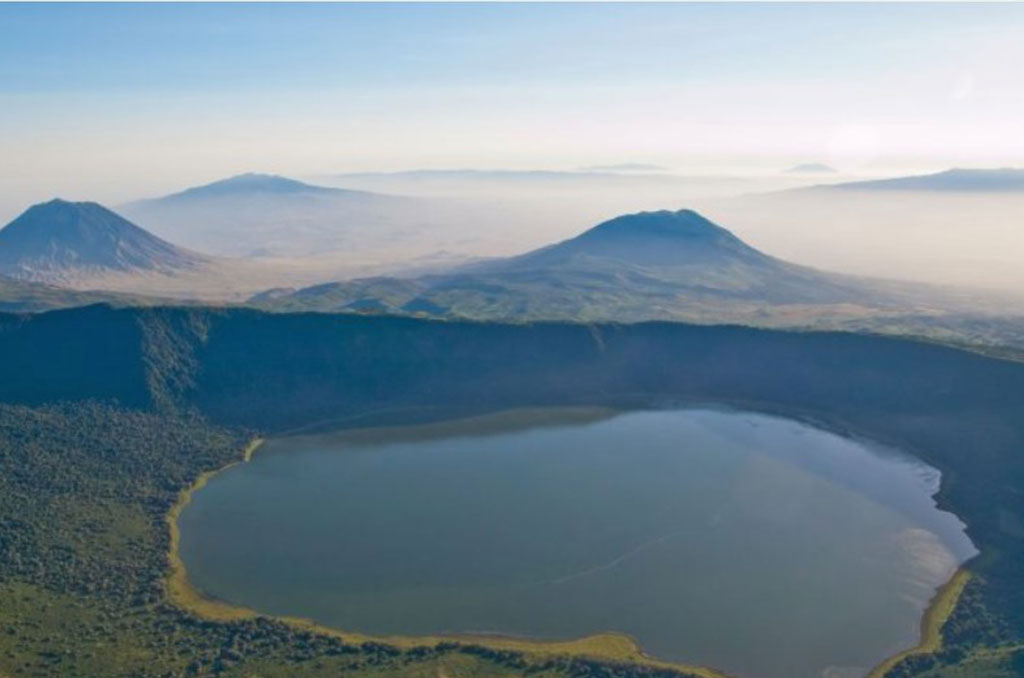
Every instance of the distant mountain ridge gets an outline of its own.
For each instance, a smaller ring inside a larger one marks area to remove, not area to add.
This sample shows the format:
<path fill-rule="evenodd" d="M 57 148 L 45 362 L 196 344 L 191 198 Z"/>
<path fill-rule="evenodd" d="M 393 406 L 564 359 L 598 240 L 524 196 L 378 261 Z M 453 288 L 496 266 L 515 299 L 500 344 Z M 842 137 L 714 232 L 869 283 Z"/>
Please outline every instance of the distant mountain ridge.
<path fill-rule="evenodd" d="M 417 210 L 416 202 L 409 198 L 366 191 L 315 185 L 273 174 L 248 173 L 230 177 L 163 196 L 134 201 L 118 207 L 127 216 L 144 224 L 162 236 L 198 250 L 221 256 L 243 257 L 256 256 L 304 256 L 357 246 Z"/>
<path fill-rule="evenodd" d="M 160 197 L 137 201 L 128 204 L 129 207 L 153 203 L 175 201 L 189 201 L 199 199 L 242 195 L 247 194 L 268 194 L 291 195 L 298 194 L 331 195 L 372 195 L 367 192 L 313 185 L 278 175 L 255 173 L 244 173 Z"/>
<path fill-rule="evenodd" d="M 645 172 L 660 173 L 667 172 L 668 168 L 661 165 L 649 163 L 628 162 L 624 163 L 585 166 L 578 168 L 581 172 L 611 172 L 615 173 L 622 172 Z"/>
<path fill-rule="evenodd" d="M 837 169 L 823 163 L 811 162 L 798 164 L 785 170 L 785 173 L 796 174 L 837 174 Z"/>
<path fill-rule="evenodd" d="M 963 192 L 1015 192 L 1024 191 L 1024 169 L 1014 168 L 974 169 L 954 168 L 937 173 L 876 180 L 849 182 L 820 187 L 815 187 L 826 190 L 869 190 Z"/>
<path fill-rule="evenodd" d="M 366 172 L 344 173 L 332 175 L 333 179 L 344 180 L 349 179 L 410 178 L 444 180 L 451 179 L 478 181 L 530 181 L 539 179 L 573 181 L 584 179 L 605 177 L 611 179 L 632 180 L 642 178 L 645 173 L 675 181 L 673 176 L 665 174 L 664 169 L 653 169 L 653 166 L 605 166 L 563 170 L 531 169 L 492 169 L 470 168 L 436 169 L 418 169 L 389 172 Z M 641 171 L 640 167 L 648 168 Z"/>
<path fill-rule="evenodd" d="M 208 263 L 207 257 L 176 246 L 157 237 L 105 207 L 94 202 L 71 202 L 55 199 L 49 202 L 32 206 L 0 231 L 0 273 L 17 279 L 48 283 L 67 283 L 81 277 L 115 273 L 154 272 L 169 273 L 202 267 Z"/>

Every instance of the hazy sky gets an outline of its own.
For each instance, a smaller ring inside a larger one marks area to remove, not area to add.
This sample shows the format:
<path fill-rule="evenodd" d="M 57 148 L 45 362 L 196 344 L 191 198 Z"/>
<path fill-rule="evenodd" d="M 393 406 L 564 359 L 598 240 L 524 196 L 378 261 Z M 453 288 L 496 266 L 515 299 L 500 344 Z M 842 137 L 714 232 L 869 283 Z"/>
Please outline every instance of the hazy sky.
<path fill-rule="evenodd" d="M 895 167 L 936 169 L 950 165 L 1024 165 L 1024 4 L 800 4 L 324 5 L 6 5 L 0 7 L 0 217 L 52 195 L 115 202 L 251 170 L 294 174 L 421 167 L 563 167 L 612 162 L 655 162 L 688 171 L 772 170 L 799 161 L 821 160 L 851 171 Z"/>

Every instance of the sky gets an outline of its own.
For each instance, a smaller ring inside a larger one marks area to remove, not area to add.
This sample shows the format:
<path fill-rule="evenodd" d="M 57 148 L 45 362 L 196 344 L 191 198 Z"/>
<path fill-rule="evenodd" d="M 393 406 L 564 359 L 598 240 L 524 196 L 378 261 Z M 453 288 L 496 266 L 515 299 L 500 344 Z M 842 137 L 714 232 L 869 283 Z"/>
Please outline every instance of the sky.
<path fill-rule="evenodd" d="M 435 4 L 76 4 L 0 5 L 0 217 L 11 217 L 29 204 L 58 195 L 114 204 L 252 170 L 304 176 L 338 172 L 464 167 L 557 169 L 607 163 L 648 162 L 695 174 L 773 171 L 798 162 L 825 161 L 847 172 L 928 171 L 953 166 L 1024 166 L 1024 4 Z"/>

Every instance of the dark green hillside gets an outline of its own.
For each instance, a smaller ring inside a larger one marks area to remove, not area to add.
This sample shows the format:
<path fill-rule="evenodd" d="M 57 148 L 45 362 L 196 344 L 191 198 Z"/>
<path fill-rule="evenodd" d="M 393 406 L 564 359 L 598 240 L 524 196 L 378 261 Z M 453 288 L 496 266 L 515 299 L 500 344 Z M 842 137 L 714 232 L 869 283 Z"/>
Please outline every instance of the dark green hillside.
<path fill-rule="evenodd" d="M 584 325 L 568 323 L 501 324 L 327 314 L 270 314 L 244 309 L 229 310 L 149 308 L 116 309 L 96 306 L 31 316 L 0 315 L 0 354 L 20 358 L 0 363 L 0 399 L 35 404 L 74 398 L 110 398 L 133 407 L 193 407 L 220 423 L 278 429 L 307 425 L 323 419 L 348 417 L 386 406 L 497 407 L 554 402 L 596 402 L 651 393 L 680 398 L 743 400 L 811 411 L 830 409 L 862 420 L 917 415 L 1024 412 L 1024 366 L 992 360 L 951 349 L 904 340 L 841 333 L 779 332 L 732 326 L 701 326 L 666 323 Z"/>
<path fill-rule="evenodd" d="M 4 316 L 0 321 L 0 343 L 4 359 L 0 364 L 0 400 L 31 405 L 68 400 L 102 399 L 138 408 L 148 406 L 150 399 L 141 358 L 142 338 L 141 327 L 134 314 L 117 311 L 105 306 L 93 306 L 54 313 Z"/>
<path fill-rule="evenodd" d="M 912 341 L 839 333 L 793 333 L 724 326 L 697 326 L 667 323 L 582 325 L 568 323 L 498 324 L 324 314 L 269 314 L 248 310 L 94 307 L 29 316 L 0 315 L 0 400 L 38 409 L 5 408 L 9 452 L 2 458 L 5 481 L 27 482 L 21 494 L 42 493 L 55 469 L 71 475 L 46 515 L 69 516 L 96 498 L 120 496 L 92 485 L 99 468 L 143 489 L 126 504 L 143 513 L 142 533 L 129 547 L 150 555 L 165 536 L 154 521 L 185 479 L 219 463 L 203 445 L 184 445 L 172 435 L 234 436 L 218 426 L 276 431 L 321 424 L 362 425 L 536 404 L 670 404 L 696 400 L 727 402 L 806 418 L 901 445 L 944 471 L 940 504 L 962 517 L 982 555 L 970 565 L 975 575 L 944 631 L 946 647 L 939 656 L 914 657 L 897 666 L 893 675 L 1011 675 L 1011 658 L 1024 641 L 1024 404 L 1024 366 Z M 44 525 L 16 523 L 10 503 L 1 519 L 19 531 L 18 559 L 32 558 L 48 571 L 59 552 L 34 545 Z M 41 586 L 30 570 L 14 570 L 10 541 L 0 545 L 7 584 Z M 27 456 L 20 441 L 52 436 L 68 430 Z M 117 401 L 122 409 L 96 410 L 87 400 Z M 171 427 L 165 442 L 144 438 L 161 429 Z M 44 595 L 73 596 L 80 592 L 55 588 Z M 78 573 L 75 556 L 59 566 Z"/>

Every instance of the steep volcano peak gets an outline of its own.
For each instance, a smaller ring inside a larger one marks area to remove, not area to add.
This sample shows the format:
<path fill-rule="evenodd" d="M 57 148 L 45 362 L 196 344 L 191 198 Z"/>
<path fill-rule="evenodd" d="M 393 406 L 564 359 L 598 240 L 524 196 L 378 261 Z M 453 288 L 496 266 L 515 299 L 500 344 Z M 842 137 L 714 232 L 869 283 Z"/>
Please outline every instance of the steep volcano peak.
<path fill-rule="evenodd" d="M 148 237 L 156 239 L 142 229 L 99 204 L 94 202 L 74 202 L 56 198 L 47 202 L 33 205 L 0 231 L 0 243 L 6 248 L 28 245 L 41 239 L 74 240 L 81 242 L 96 242 L 106 239 L 116 240 Z"/>
<path fill-rule="evenodd" d="M 108 271 L 131 271 L 135 270 L 168 271 L 199 266 L 206 262 L 205 257 L 177 247 L 155 236 L 112 211 L 95 202 L 70 202 L 59 198 L 31 207 L 0 231 L 0 272 L 13 277 L 44 282 L 64 282 L 86 272 L 93 274 Z"/>

